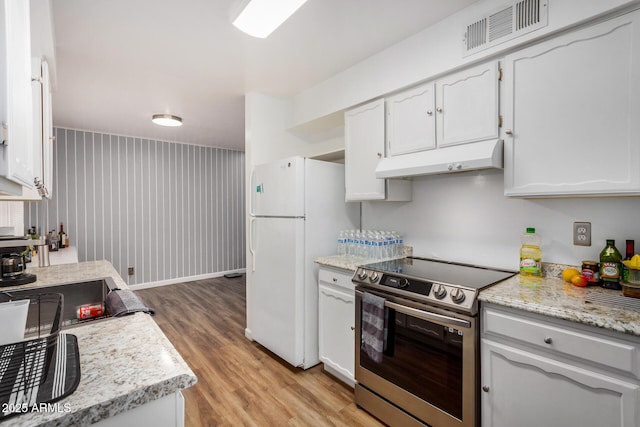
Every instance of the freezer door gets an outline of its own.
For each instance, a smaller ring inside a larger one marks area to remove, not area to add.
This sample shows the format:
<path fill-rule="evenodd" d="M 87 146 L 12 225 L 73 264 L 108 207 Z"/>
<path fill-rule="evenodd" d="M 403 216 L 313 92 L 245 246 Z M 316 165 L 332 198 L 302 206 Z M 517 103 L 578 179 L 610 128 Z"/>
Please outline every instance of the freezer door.
<path fill-rule="evenodd" d="M 270 216 L 299 217 L 304 216 L 304 170 L 305 160 L 301 157 L 293 157 L 262 165 L 255 166 L 251 178 L 251 199 L 250 214 L 256 216 Z"/>
<path fill-rule="evenodd" d="M 251 290 L 252 302 L 249 308 L 251 315 L 251 333 L 253 339 L 294 366 L 301 366 L 304 360 L 304 219 L 276 218 L 255 218 L 252 223 L 255 267 L 252 277 Z"/>

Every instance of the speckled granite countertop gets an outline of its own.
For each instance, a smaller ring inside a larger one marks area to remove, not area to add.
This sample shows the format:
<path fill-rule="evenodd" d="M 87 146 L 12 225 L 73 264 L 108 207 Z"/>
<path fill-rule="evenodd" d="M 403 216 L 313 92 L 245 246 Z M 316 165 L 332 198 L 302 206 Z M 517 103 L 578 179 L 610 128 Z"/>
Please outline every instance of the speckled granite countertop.
<path fill-rule="evenodd" d="M 479 301 L 520 309 L 530 312 L 632 335 L 640 336 L 640 311 L 603 303 L 586 302 L 587 296 L 593 293 L 597 293 L 613 295 L 622 295 L 622 291 L 613 291 L 594 286 L 590 286 L 582 288 L 574 286 L 557 277 L 545 277 L 538 279 L 525 278 L 517 275 L 480 292 Z"/>
<path fill-rule="evenodd" d="M 372 263 L 378 261 L 373 259 L 355 256 L 341 255 L 331 255 L 329 256 L 319 257 L 314 260 L 319 265 L 337 268 L 347 270 L 354 272 L 356 271 L 358 266 L 360 265 Z"/>
<path fill-rule="evenodd" d="M 384 261 L 384 259 L 376 259 L 357 256 L 349 255 L 331 255 L 327 256 L 319 257 L 313 261 L 317 264 L 356 272 L 358 266 L 377 262 Z M 404 245 L 402 248 L 402 256 L 400 257 L 412 256 L 413 250 L 413 246 Z"/>
<path fill-rule="evenodd" d="M 60 406 L 67 404 L 71 412 L 37 412 L 17 415 L 2 422 L 2 426 L 34 426 L 43 425 L 68 426 L 87 425 L 118 414 L 171 394 L 194 385 L 198 379 L 157 325 L 151 316 L 142 313 L 96 322 L 67 329 L 62 332 L 77 335 L 81 362 L 81 380 L 75 392 L 58 402 Z M 97 261 L 40 268 L 29 268 L 27 272 L 36 274 L 38 279 L 35 283 L 2 289 L 6 290 L 41 286 L 110 277 L 122 288 L 128 287 L 108 261 Z"/>

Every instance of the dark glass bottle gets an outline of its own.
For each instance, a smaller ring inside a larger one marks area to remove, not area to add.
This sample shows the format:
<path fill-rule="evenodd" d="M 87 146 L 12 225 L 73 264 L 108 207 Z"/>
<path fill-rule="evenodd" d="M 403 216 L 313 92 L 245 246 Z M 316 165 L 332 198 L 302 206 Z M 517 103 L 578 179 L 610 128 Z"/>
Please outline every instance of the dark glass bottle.
<path fill-rule="evenodd" d="M 606 240 L 607 246 L 600 252 L 600 273 L 603 288 L 618 290 L 622 289 L 619 283 L 621 276 L 621 262 L 622 258 L 620 253 L 615 246 L 615 240 L 611 239 Z"/>
<path fill-rule="evenodd" d="M 634 240 L 626 240 L 625 261 L 630 260 L 634 256 L 635 250 L 634 244 Z M 629 273 L 629 269 L 623 264 L 622 265 L 622 279 L 624 282 L 628 282 Z"/>

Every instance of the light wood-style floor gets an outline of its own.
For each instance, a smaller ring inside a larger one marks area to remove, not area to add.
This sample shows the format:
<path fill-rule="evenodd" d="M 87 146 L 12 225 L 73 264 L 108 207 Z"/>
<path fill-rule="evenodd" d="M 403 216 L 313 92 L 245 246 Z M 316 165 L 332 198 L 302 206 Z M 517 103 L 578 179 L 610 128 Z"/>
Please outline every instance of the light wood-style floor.
<path fill-rule="evenodd" d="M 321 364 L 306 371 L 292 367 L 256 343 L 248 340 L 244 335 L 246 321 L 245 300 L 245 276 L 236 279 L 216 278 L 136 291 L 145 303 L 156 310 L 155 320 L 198 377 L 198 384 L 184 391 L 186 406 L 186 427 L 225 425 L 232 426 L 381 426 L 380 422 L 353 404 L 353 390 L 324 372 Z"/>

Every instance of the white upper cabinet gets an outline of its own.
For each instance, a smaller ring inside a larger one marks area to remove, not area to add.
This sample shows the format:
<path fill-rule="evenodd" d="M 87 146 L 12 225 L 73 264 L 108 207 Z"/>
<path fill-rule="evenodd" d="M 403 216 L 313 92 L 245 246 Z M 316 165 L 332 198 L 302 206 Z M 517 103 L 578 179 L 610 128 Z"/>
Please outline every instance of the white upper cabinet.
<path fill-rule="evenodd" d="M 637 11 L 554 38 L 515 53 L 506 57 L 504 79 L 506 94 L 506 107 L 504 112 L 505 152 L 505 195 L 529 197 L 615 195 L 640 195 L 640 61 L 640 39 L 639 12 Z"/>
<path fill-rule="evenodd" d="M 446 76 L 442 79 L 408 90 L 387 99 L 387 108 L 388 112 L 387 135 L 388 157 L 429 150 L 460 144 L 498 138 L 499 103 L 498 94 L 499 82 L 498 63 L 494 61 Z"/>
<path fill-rule="evenodd" d="M 436 148 L 435 95 L 435 83 L 429 83 L 388 98 L 386 102 L 387 110 L 387 136 L 388 156 L 392 156 Z"/>
<path fill-rule="evenodd" d="M 496 139 L 498 135 L 498 121 L 499 113 L 498 90 L 499 84 L 498 63 L 494 61 L 444 77 L 436 82 L 436 125 L 438 146 L 442 147 L 490 139 Z"/>
<path fill-rule="evenodd" d="M 43 193 L 49 198 L 52 198 L 53 182 L 53 142 L 54 140 L 52 118 L 51 86 L 48 62 L 40 58 L 33 58 L 33 75 L 37 78 L 37 82 L 34 82 L 33 93 L 34 142 L 36 149 L 34 153 L 34 176 L 38 181 Z"/>
<path fill-rule="evenodd" d="M 411 200 L 411 181 L 379 179 L 375 177 L 375 171 L 378 164 L 385 154 L 385 100 L 380 99 L 346 112 L 345 117 L 345 173 L 346 201 L 384 200 L 391 201 L 406 201 Z"/>
<path fill-rule="evenodd" d="M 33 122 L 31 74 L 30 11 L 29 2 L 22 0 L 1 0 L 0 5 L 0 94 L 0 120 L 2 124 L 2 145 L 0 149 L 0 175 L 19 185 L 16 189 L 21 190 L 21 186 L 32 187 L 34 178 L 33 161 Z M 0 184 L 1 189 L 7 190 L 7 186 Z M 18 192 L 8 189 L 9 193 L 17 194 Z"/>

